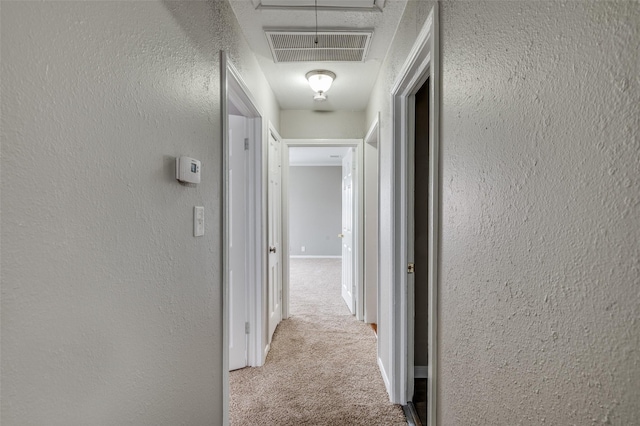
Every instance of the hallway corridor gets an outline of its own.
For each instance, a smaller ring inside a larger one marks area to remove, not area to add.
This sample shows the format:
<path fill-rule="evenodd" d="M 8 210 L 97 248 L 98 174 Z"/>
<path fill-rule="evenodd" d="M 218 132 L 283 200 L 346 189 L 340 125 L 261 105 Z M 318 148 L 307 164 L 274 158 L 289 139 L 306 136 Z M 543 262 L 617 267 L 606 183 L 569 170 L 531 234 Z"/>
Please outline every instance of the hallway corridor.
<path fill-rule="evenodd" d="M 401 408 L 390 403 L 376 361 L 376 340 L 371 328 L 351 315 L 340 295 L 341 259 L 291 259 L 291 317 L 280 324 L 275 333 L 265 365 L 260 368 L 244 368 L 230 373 L 230 419 L 233 426 L 255 425 L 406 425 Z"/>

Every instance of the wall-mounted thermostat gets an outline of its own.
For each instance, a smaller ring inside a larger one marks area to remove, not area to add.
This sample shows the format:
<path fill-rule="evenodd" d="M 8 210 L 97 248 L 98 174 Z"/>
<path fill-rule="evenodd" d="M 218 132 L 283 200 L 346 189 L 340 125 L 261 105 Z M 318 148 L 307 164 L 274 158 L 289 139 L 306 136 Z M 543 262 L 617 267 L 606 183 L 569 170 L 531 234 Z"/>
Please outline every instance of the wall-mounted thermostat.
<path fill-rule="evenodd" d="M 200 183 L 200 176 L 201 162 L 193 158 L 182 156 L 176 158 L 176 179 L 182 182 L 189 183 Z"/>

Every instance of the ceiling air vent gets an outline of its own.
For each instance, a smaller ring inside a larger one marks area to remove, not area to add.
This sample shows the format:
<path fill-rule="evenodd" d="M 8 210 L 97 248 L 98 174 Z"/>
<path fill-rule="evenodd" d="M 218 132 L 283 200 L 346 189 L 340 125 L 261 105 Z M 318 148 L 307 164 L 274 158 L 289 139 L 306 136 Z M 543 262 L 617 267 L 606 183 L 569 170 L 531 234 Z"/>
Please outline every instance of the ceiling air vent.
<path fill-rule="evenodd" d="M 266 34 L 275 63 L 290 62 L 364 62 L 369 46 L 373 31 L 318 31 L 317 36 L 318 44 L 315 43 L 316 37 L 316 31 L 286 31 L 266 30 Z"/>

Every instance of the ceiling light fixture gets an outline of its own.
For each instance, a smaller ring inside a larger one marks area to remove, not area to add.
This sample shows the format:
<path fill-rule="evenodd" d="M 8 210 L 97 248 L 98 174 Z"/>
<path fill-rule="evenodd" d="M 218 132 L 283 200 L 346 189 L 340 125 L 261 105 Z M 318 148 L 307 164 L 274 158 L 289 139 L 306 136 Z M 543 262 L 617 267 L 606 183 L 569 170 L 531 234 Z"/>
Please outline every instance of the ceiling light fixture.
<path fill-rule="evenodd" d="M 310 86 L 315 93 L 314 100 L 319 101 L 324 101 L 328 98 L 325 93 L 329 90 L 332 84 L 334 79 L 336 78 L 336 74 L 330 71 L 326 70 L 314 70 L 307 73 L 306 76 Z"/>

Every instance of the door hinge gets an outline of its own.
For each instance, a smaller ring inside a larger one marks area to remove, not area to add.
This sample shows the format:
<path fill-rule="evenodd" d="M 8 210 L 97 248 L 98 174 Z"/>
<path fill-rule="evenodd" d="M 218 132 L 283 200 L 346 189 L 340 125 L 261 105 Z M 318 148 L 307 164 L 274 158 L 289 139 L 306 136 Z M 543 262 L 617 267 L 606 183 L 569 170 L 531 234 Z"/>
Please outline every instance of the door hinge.
<path fill-rule="evenodd" d="M 249 150 L 249 138 L 245 138 L 244 141 L 244 150 Z"/>
<path fill-rule="evenodd" d="M 245 334 L 250 334 L 250 324 L 249 322 L 245 322 Z"/>
<path fill-rule="evenodd" d="M 413 263 L 408 263 L 407 271 L 409 274 L 413 274 L 415 271 L 415 264 Z"/>

